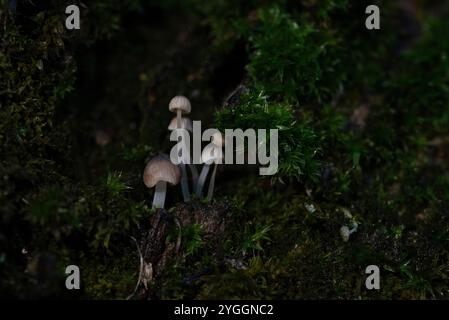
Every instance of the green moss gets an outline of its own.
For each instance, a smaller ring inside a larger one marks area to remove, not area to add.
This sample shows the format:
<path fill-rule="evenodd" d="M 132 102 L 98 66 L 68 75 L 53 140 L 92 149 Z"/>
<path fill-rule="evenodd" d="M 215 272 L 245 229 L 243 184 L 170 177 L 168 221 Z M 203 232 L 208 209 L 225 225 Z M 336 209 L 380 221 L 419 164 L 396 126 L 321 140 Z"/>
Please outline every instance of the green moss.
<path fill-rule="evenodd" d="M 236 106 L 225 108 L 216 113 L 216 123 L 219 128 L 241 128 L 242 130 L 251 129 L 279 129 L 279 169 L 276 177 L 280 179 L 285 178 L 302 178 L 307 181 L 316 181 L 319 170 L 320 163 L 318 158 L 320 150 L 320 143 L 310 124 L 306 120 L 296 121 L 293 115 L 293 108 L 287 103 L 275 103 L 269 102 L 263 92 L 254 91 L 242 97 L 240 103 Z"/>
<path fill-rule="evenodd" d="M 258 28 L 251 35 L 249 39 L 251 49 L 250 62 L 247 67 L 249 74 L 256 86 L 262 86 L 268 95 L 274 98 L 293 99 L 303 102 L 319 97 L 319 90 L 326 90 L 319 85 L 321 79 L 324 75 L 323 65 L 320 61 L 331 43 L 311 25 L 298 23 L 277 7 L 273 7 L 260 13 L 260 19 Z"/>
<path fill-rule="evenodd" d="M 97 258 L 87 257 L 80 264 L 80 269 L 83 273 L 83 280 L 84 293 L 89 297 L 93 299 L 118 299 L 125 300 L 133 291 L 138 278 L 138 257 L 133 247 L 123 247 L 121 254 L 114 257 Z"/>

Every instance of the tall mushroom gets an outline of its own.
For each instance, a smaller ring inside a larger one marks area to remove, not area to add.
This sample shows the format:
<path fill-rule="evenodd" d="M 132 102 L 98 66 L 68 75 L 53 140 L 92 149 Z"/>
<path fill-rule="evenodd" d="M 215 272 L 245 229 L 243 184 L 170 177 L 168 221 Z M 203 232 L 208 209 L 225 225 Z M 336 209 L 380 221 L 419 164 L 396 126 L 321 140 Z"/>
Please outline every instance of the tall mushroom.
<path fill-rule="evenodd" d="M 186 202 L 190 201 L 190 193 L 189 191 L 187 175 L 185 163 L 181 162 L 180 164 L 181 172 L 181 186 L 184 199 L 185 203 Z M 192 132 L 192 124 L 191 120 L 187 117 L 181 117 L 181 124 L 179 128 Z M 189 167 L 191 171 L 192 175 L 193 188 L 194 190 L 197 183 L 198 177 L 198 172 L 195 165 L 190 161 Z M 171 121 L 167 129 L 171 131 L 178 129 L 178 120 L 175 116 Z M 184 150 L 188 150 L 185 147 Z M 179 153 L 178 156 L 182 156 Z M 188 155 L 188 156 L 190 160 L 190 155 Z"/>
<path fill-rule="evenodd" d="M 199 177 L 196 192 L 196 194 L 200 196 L 202 195 L 203 188 L 211 165 L 214 163 L 214 167 L 209 183 L 208 191 L 207 196 L 207 200 L 211 200 L 213 196 L 214 187 L 217 165 L 222 162 L 223 156 L 222 148 L 224 144 L 223 138 L 220 132 L 215 132 L 212 136 L 212 144 L 207 145 L 204 149 L 202 153 L 202 161 L 204 164 Z"/>
<path fill-rule="evenodd" d="M 190 102 L 186 97 L 182 96 L 174 96 L 169 103 L 169 110 L 172 112 L 176 112 L 177 120 L 177 128 L 181 128 L 182 122 L 182 114 L 190 114 L 191 110 L 191 106 Z"/>
<path fill-rule="evenodd" d="M 191 104 L 188 98 L 184 96 L 175 96 L 170 100 L 169 105 L 169 110 L 172 112 L 176 112 L 176 128 L 182 128 L 182 114 L 190 114 L 191 110 Z M 182 176 L 181 183 L 184 200 L 186 202 L 190 201 L 190 198 L 188 188 L 187 176 L 185 168 L 186 167 L 181 165 L 182 172 Z"/>
<path fill-rule="evenodd" d="M 172 163 L 169 158 L 165 155 L 158 155 L 150 160 L 147 164 L 144 170 L 143 176 L 143 180 L 145 184 L 148 188 L 152 188 L 156 185 L 153 201 L 153 207 L 160 208 L 164 208 L 166 193 L 166 187 L 168 182 L 172 185 L 176 185 L 179 183 L 181 174 L 179 168 Z"/>

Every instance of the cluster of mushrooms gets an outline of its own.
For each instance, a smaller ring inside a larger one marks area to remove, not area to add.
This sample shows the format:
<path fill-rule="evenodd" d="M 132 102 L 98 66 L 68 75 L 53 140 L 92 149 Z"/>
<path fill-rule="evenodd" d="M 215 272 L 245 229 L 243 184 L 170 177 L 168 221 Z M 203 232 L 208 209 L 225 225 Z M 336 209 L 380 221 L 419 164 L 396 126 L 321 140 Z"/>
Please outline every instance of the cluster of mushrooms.
<path fill-rule="evenodd" d="M 164 208 L 165 201 L 167 190 L 167 183 L 171 185 L 177 185 L 181 182 L 181 186 L 184 202 L 189 202 L 191 198 L 190 196 L 189 181 L 185 161 L 185 157 L 189 157 L 191 161 L 190 155 L 177 154 L 181 160 L 179 165 L 173 164 L 168 156 L 163 153 L 152 158 L 147 164 L 144 170 L 143 177 L 144 184 L 149 188 L 155 188 L 153 203 L 153 207 L 158 208 Z M 208 188 L 207 199 L 211 200 L 213 196 L 215 177 L 217 168 L 217 164 L 222 162 L 222 152 L 214 152 L 215 148 L 206 148 L 202 151 L 201 162 L 204 164 L 199 175 L 195 164 L 189 161 L 188 166 L 190 170 L 192 178 L 192 190 L 195 196 L 200 197 L 202 196 L 204 186 L 211 166 L 214 165 Z M 191 103 L 185 96 L 176 96 L 169 102 L 169 110 L 177 114 L 171 121 L 167 129 L 171 131 L 178 129 L 184 129 L 192 133 L 192 122 L 186 115 L 191 112 Z M 221 149 L 224 143 L 221 133 L 217 132 L 213 136 L 212 143 Z"/>

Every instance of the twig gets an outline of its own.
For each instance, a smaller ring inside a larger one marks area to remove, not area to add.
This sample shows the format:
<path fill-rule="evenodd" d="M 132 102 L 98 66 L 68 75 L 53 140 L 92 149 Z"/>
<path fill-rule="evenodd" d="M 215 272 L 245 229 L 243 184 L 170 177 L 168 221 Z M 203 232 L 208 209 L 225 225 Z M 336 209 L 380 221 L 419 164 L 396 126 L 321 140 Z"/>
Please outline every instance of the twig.
<path fill-rule="evenodd" d="M 182 227 L 180 222 L 176 216 L 174 219 L 176 224 L 179 229 L 177 241 L 176 246 L 176 253 L 179 252 L 180 246 L 181 246 L 182 234 Z"/>
<path fill-rule="evenodd" d="M 134 290 L 126 299 L 126 300 L 130 300 L 136 293 L 139 286 L 141 282 L 142 274 L 143 273 L 144 261 L 139 245 L 137 241 L 134 237 L 131 236 L 130 238 L 136 243 L 136 245 L 140 261 L 140 268 L 138 280 Z"/>

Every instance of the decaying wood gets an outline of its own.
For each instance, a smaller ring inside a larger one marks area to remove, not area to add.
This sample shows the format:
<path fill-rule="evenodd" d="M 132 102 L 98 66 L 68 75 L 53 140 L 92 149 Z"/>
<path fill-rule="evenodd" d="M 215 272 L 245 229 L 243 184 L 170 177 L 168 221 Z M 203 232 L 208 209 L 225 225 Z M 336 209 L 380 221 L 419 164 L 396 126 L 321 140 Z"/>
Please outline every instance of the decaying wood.
<path fill-rule="evenodd" d="M 138 279 L 135 290 L 127 299 L 135 298 L 148 299 L 151 295 L 151 285 L 156 279 L 162 275 L 167 264 L 170 260 L 179 258 L 184 255 L 183 248 L 181 241 L 182 229 L 190 225 L 195 224 L 201 225 L 203 234 L 203 240 L 208 244 L 208 249 L 213 250 L 215 256 L 221 256 L 221 240 L 226 229 L 229 213 L 229 203 L 204 204 L 190 203 L 188 204 L 179 204 L 170 214 L 166 211 L 162 209 L 158 210 L 151 216 L 150 223 L 150 229 L 143 234 L 140 244 L 136 242 L 140 262 Z M 175 226 L 178 230 L 178 236 L 175 242 L 167 242 L 168 231 Z"/>

